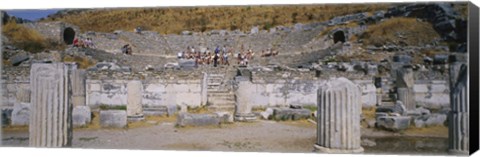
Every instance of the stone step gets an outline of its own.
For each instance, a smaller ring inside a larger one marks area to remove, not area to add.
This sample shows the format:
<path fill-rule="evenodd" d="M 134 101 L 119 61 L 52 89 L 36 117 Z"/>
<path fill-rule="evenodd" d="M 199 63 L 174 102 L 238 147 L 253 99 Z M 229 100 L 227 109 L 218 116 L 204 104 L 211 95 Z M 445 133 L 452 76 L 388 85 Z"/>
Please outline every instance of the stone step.
<path fill-rule="evenodd" d="M 211 86 L 218 86 L 222 84 L 223 83 L 213 82 L 208 82 L 208 84 L 206 85 Z"/>
<path fill-rule="evenodd" d="M 208 102 L 209 104 L 214 105 L 221 105 L 226 104 L 235 105 L 235 101 L 234 100 L 220 99 L 210 99 L 209 97 Z"/>
<path fill-rule="evenodd" d="M 208 105 L 207 110 L 212 111 L 227 111 L 234 112 L 235 110 L 235 106 L 229 105 L 231 106 L 209 106 Z"/>
<path fill-rule="evenodd" d="M 227 89 L 223 88 L 207 88 L 207 94 L 220 93 L 229 93 L 231 92 Z"/>
<path fill-rule="evenodd" d="M 209 79 L 211 77 L 223 77 L 226 75 L 222 74 L 210 74 L 208 75 Z"/>
<path fill-rule="evenodd" d="M 231 97 L 229 96 L 233 97 L 235 96 L 234 94 L 229 92 L 230 91 L 226 91 L 224 92 L 217 92 L 207 93 L 207 96 L 210 97 L 218 97 L 216 96 L 221 97 L 228 97 L 226 96 Z"/>

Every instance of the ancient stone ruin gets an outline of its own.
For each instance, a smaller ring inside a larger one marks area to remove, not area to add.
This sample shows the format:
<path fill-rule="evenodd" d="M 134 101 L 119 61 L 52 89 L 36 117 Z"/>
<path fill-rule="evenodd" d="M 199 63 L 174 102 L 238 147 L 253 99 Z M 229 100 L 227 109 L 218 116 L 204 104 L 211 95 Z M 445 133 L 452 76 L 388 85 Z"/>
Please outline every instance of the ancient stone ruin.
<path fill-rule="evenodd" d="M 327 153 L 358 153 L 363 152 L 363 148 L 360 145 L 360 124 L 361 104 L 359 104 L 361 99 L 360 95 L 360 91 L 357 85 L 345 78 L 338 78 L 334 79 L 330 79 L 318 89 L 318 113 L 317 142 L 314 146 L 317 151 Z"/>
<path fill-rule="evenodd" d="M 449 152 L 455 154 L 468 154 L 470 144 L 469 140 L 470 134 L 469 127 L 470 123 L 469 116 L 469 105 L 468 78 L 468 71 L 467 66 L 464 59 L 460 56 L 453 56 L 451 60 L 456 60 L 450 64 L 450 85 L 451 89 L 450 95 L 451 99 L 451 110 L 449 113 Z"/>
<path fill-rule="evenodd" d="M 32 104 L 30 118 L 29 130 L 30 134 L 29 139 L 30 146 L 35 147 L 62 147 L 71 145 L 72 137 L 72 118 L 71 89 L 69 76 L 72 71 L 76 69 L 76 65 L 70 65 L 62 63 L 54 63 L 50 64 L 33 64 L 31 70 L 31 86 L 32 92 L 31 96 Z"/>
<path fill-rule="evenodd" d="M 442 5 L 422 5 L 417 6 L 403 5 L 372 13 L 358 13 L 336 17 L 328 21 L 305 24 L 298 23 L 291 26 L 276 26 L 265 31 L 257 26 L 246 32 L 235 30 L 215 30 L 203 32 L 186 31 L 180 34 L 161 34 L 151 31 L 134 32 L 123 30 L 111 32 L 80 32 L 78 27 L 62 22 L 27 23 L 22 25 L 36 30 L 46 38 L 71 45 L 76 37 L 86 37 L 94 39 L 96 46 L 91 48 L 69 47 L 64 50 L 36 53 L 30 53 L 8 47 L 4 57 L 10 64 L 2 69 L 2 98 L 1 118 L 2 126 L 15 127 L 29 127 L 29 145 L 35 147 L 67 147 L 72 145 L 73 128 L 85 131 L 108 128 L 111 132 L 122 131 L 121 135 L 144 125 L 156 129 L 153 136 L 172 133 L 179 134 L 197 129 L 207 133 L 213 128 L 216 134 L 222 134 L 224 130 L 239 126 L 261 124 L 266 127 L 284 125 L 279 131 L 314 130 L 315 142 L 314 151 L 326 153 L 362 153 L 374 148 L 375 143 L 364 139 L 366 130 L 403 138 L 405 130 L 438 128 L 448 130 L 448 150 L 452 153 L 466 153 L 469 149 L 469 125 L 468 78 L 465 56 L 448 57 L 454 50 L 434 44 L 414 46 L 385 45 L 381 46 L 367 45 L 350 39 L 362 35 L 373 24 L 387 20 L 386 17 L 418 17 L 418 20 L 434 18 L 430 23 L 435 24 L 434 29 L 449 32 L 440 36 L 446 40 L 461 40 L 464 32 L 458 28 L 465 22 L 448 12 L 449 7 Z M 220 45 L 232 49 L 230 65 L 201 65 L 193 59 L 177 59 L 177 53 L 193 45 L 199 53 Z M 247 48 L 257 54 L 244 66 L 234 55 Z M 130 43 L 134 51 L 133 55 L 122 54 L 120 47 Z M 279 54 L 260 58 L 260 54 L 268 50 Z M 421 15 L 423 9 L 436 11 L 433 15 Z M 426 50 L 441 53 L 432 57 L 425 56 Z M 89 141 L 82 137 L 77 140 L 84 146 Z M 233 147 L 244 146 L 248 148 L 245 143 L 234 143 Z M 196 147 L 198 141 L 184 140 Z M 221 145 L 232 148 L 226 139 Z M 345 27 L 350 23 L 359 24 L 352 27 Z M 414 147 L 425 146 L 419 141 Z M 309 128 L 300 125 L 314 126 Z"/>

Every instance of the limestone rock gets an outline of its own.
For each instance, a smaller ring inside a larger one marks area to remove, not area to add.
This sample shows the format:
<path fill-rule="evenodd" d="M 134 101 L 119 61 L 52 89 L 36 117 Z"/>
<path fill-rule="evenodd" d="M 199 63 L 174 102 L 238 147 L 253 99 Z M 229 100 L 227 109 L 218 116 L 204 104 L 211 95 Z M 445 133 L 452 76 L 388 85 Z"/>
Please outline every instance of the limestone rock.
<path fill-rule="evenodd" d="M 214 125 L 218 125 L 220 124 L 220 120 L 217 115 L 211 114 L 195 114 L 183 113 L 179 113 L 177 117 L 177 125 L 182 127 L 187 126 L 203 126 Z"/>
<path fill-rule="evenodd" d="M 86 106 L 77 106 L 73 108 L 72 117 L 73 126 L 76 127 L 82 127 L 88 125 L 91 121 L 91 112 L 90 107 Z"/>
<path fill-rule="evenodd" d="M 122 110 L 102 110 L 104 111 L 100 111 L 100 123 L 101 127 L 108 128 L 123 128 L 127 127 L 127 115 L 126 111 Z"/>
<path fill-rule="evenodd" d="M 377 118 L 377 127 L 382 128 L 393 131 L 397 131 L 404 130 L 408 128 L 410 124 L 410 119 L 412 118 L 405 116 L 383 116 Z"/>
<path fill-rule="evenodd" d="M 29 124 L 30 112 L 30 108 L 31 104 L 29 103 L 18 103 L 14 105 L 14 106 L 11 117 L 11 125 L 16 126 L 28 126 Z"/>

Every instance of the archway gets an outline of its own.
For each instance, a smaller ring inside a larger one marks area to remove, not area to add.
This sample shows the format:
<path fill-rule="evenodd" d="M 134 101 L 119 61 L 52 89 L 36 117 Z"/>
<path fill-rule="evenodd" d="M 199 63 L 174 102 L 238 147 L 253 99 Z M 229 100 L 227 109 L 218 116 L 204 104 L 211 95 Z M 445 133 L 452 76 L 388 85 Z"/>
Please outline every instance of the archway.
<path fill-rule="evenodd" d="M 75 36 L 75 32 L 71 27 L 67 27 L 67 29 L 66 27 L 63 33 L 63 39 L 66 44 L 69 45 L 73 44 L 73 41 Z"/>
<path fill-rule="evenodd" d="M 341 42 L 342 42 L 342 43 L 346 41 L 344 32 L 342 31 L 336 31 L 333 35 L 333 37 L 334 43 Z"/>

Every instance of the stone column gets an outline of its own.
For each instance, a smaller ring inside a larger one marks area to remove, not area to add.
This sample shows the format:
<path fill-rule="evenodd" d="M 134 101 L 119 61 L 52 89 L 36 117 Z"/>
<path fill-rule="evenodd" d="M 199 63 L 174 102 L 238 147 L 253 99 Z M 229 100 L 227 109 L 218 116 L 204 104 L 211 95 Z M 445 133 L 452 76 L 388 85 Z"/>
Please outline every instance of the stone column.
<path fill-rule="evenodd" d="M 69 87 L 69 74 L 71 69 L 76 69 L 76 66 L 69 65 L 62 63 L 51 63 L 47 64 L 41 63 L 39 64 L 32 64 L 30 73 L 31 93 L 31 104 L 32 104 L 30 117 L 29 134 L 29 145 L 35 147 L 62 147 L 71 145 L 72 137 L 72 105 L 70 101 L 71 87 Z"/>
<path fill-rule="evenodd" d="M 248 77 L 236 77 L 237 84 L 237 88 L 235 92 L 235 120 L 238 121 L 249 121 L 256 120 L 256 116 L 252 113 L 252 104 L 251 104 L 249 99 L 251 99 L 250 93 L 251 93 L 250 89 L 251 83 Z"/>
<path fill-rule="evenodd" d="M 361 139 L 360 125 L 361 104 L 360 103 L 361 95 L 359 87 L 349 80 L 345 78 L 333 78 L 328 81 L 318 89 L 318 106 L 317 113 L 318 111 L 317 132 L 317 142 L 314 146 L 316 151 L 327 153 L 360 153 L 364 151 L 360 144 Z"/>
<path fill-rule="evenodd" d="M 76 127 L 80 127 L 88 125 L 91 121 L 91 112 L 90 107 L 86 105 L 86 71 L 82 69 L 76 69 L 71 72 L 71 76 L 72 98 L 72 103 L 73 107 L 72 116 L 73 126 Z"/>
<path fill-rule="evenodd" d="M 382 78 L 380 77 L 374 77 L 374 84 L 376 88 L 376 106 L 381 106 L 382 102 L 383 93 L 382 86 Z"/>
<path fill-rule="evenodd" d="M 413 91 L 414 82 L 413 71 L 412 67 L 408 65 L 406 65 L 401 68 L 397 70 L 396 78 L 397 96 L 398 100 L 402 101 L 405 106 L 407 110 L 413 110 L 416 108 L 415 99 Z"/>
<path fill-rule="evenodd" d="M 450 92 L 451 110 L 449 113 L 448 121 L 449 131 L 449 153 L 456 154 L 462 154 L 466 155 L 469 154 L 469 102 L 468 79 L 468 73 L 466 64 L 455 62 L 457 63 L 451 63 L 450 68 Z"/>
<path fill-rule="evenodd" d="M 71 76 L 72 90 L 72 101 L 73 107 L 81 106 L 85 106 L 86 104 L 85 98 L 86 92 L 85 88 L 86 84 L 86 71 L 82 69 L 78 69 L 73 71 L 72 72 Z"/>
<path fill-rule="evenodd" d="M 207 104 L 207 100 L 208 96 L 207 96 L 208 80 L 208 74 L 204 72 L 203 75 L 202 81 L 201 84 L 201 105 L 205 105 Z"/>
<path fill-rule="evenodd" d="M 133 80 L 127 83 L 127 119 L 130 121 L 136 121 L 143 120 L 144 118 L 142 105 L 143 91 L 143 86 L 141 81 L 137 80 Z"/>

